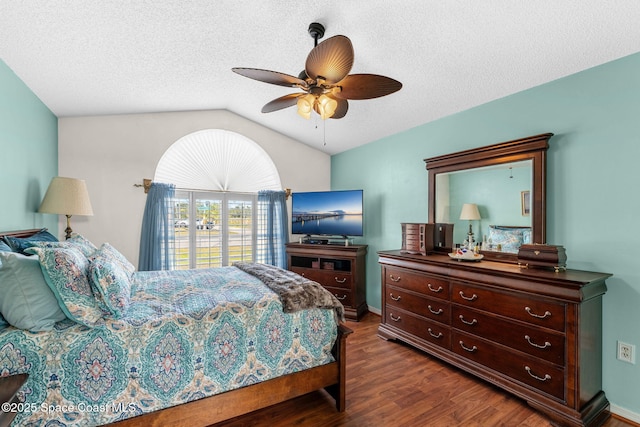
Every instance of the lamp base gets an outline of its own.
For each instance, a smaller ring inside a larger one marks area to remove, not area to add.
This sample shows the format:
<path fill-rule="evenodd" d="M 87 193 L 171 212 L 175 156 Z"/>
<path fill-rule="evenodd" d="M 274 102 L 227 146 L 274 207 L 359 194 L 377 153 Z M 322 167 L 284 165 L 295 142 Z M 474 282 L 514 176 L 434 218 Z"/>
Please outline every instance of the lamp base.
<path fill-rule="evenodd" d="M 66 234 L 65 239 L 69 239 L 71 237 L 72 231 L 71 227 L 70 226 L 70 221 L 71 215 L 66 215 L 67 220 L 65 232 Z"/>

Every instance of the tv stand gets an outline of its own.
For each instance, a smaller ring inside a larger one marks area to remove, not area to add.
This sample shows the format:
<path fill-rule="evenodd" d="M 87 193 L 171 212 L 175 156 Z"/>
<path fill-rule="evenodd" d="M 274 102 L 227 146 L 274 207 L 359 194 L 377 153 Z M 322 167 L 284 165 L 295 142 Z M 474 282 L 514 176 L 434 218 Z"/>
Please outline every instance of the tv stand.
<path fill-rule="evenodd" d="M 357 321 L 367 312 L 366 297 L 366 261 L 367 245 L 345 245 L 294 243 L 288 243 L 286 247 L 288 269 L 319 283 L 333 294 L 343 305 L 345 309 L 345 317 L 349 320 Z"/>

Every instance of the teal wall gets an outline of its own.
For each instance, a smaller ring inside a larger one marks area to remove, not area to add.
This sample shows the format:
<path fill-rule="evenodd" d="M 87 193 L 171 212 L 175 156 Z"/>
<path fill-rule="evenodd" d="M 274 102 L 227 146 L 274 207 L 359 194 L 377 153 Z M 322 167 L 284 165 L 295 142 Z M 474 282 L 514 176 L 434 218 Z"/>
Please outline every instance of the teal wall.
<path fill-rule="evenodd" d="M 553 132 L 548 153 L 547 242 L 565 245 L 570 268 L 613 273 L 604 300 L 603 374 L 605 392 L 613 405 L 640 416 L 640 354 L 636 366 L 616 360 L 616 340 L 636 345 L 636 350 L 640 352 L 640 272 L 636 247 L 640 207 L 640 54 L 635 54 L 394 135 L 332 157 L 332 189 L 363 188 L 365 192 L 365 237 L 359 241 L 369 245 L 367 264 L 367 303 L 380 309 L 380 275 L 376 251 L 388 249 L 398 249 L 401 244 L 400 222 L 427 222 L 427 175 L 423 159 L 448 153 L 548 132 Z M 408 85 L 402 90 L 415 90 Z"/>
<path fill-rule="evenodd" d="M 58 166 L 57 131 L 57 118 L 12 71 L 1 59 L 0 62 L 0 231 L 42 227 L 48 228 L 57 235 L 57 216 L 36 213 L 42 198 L 52 177 L 57 175 Z"/>

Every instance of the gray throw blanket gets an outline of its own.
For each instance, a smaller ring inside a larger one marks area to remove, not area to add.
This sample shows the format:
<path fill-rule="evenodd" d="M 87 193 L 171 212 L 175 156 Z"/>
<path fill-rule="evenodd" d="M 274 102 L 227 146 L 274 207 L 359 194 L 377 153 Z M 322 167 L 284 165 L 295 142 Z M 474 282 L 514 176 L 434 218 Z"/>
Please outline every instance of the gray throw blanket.
<path fill-rule="evenodd" d="M 285 270 L 271 265 L 254 263 L 237 262 L 232 265 L 259 279 L 268 287 L 278 295 L 282 303 L 284 313 L 290 313 L 309 308 L 333 308 L 339 320 L 344 322 L 344 308 L 338 299 L 318 283 L 308 279 L 291 271 Z"/>

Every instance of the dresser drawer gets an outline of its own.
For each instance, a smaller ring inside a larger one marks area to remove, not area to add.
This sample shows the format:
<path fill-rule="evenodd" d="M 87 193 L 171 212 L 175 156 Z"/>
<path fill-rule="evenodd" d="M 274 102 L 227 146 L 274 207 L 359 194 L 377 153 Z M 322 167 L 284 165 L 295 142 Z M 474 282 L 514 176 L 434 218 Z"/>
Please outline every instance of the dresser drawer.
<path fill-rule="evenodd" d="M 317 282 L 324 286 L 337 287 L 348 289 L 351 289 L 353 282 L 353 277 L 351 274 L 332 270 L 318 270 L 302 268 L 292 267 L 291 270 L 305 277 L 306 278 Z"/>
<path fill-rule="evenodd" d="M 386 303 L 390 306 L 396 307 L 446 324 L 450 324 L 450 303 L 436 298 L 428 298 L 416 293 L 389 285 L 386 286 Z"/>
<path fill-rule="evenodd" d="M 450 329 L 440 323 L 431 321 L 416 315 L 389 305 L 387 304 L 385 322 L 387 325 L 395 327 L 415 336 L 448 349 L 450 348 Z"/>
<path fill-rule="evenodd" d="M 481 288 L 460 283 L 453 283 L 451 300 L 455 303 L 482 310 L 563 332 L 565 331 L 565 304 L 533 298 L 529 296 L 519 295 L 515 293 L 504 293 L 494 290 Z"/>
<path fill-rule="evenodd" d="M 452 350 L 457 354 L 508 376 L 512 379 L 528 385 L 559 399 L 565 400 L 564 391 L 564 370 L 554 365 L 524 354 L 510 350 L 482 339 L 453 330 L 452 335 Z"/>
<path fill-rule="evenodd" d="M 455 305 L 452 308 L 452 316 L 451 325 L 455 328 L 507 346 L 559 365 L 564 365 L 565 357 L 565 338 L 563 334 L 524 324 L 510 321 L 489 315 L 483 312 Z"/>
<path fill-rule="evenodd" d="M 324 287 L 332 294 L 345 306 L 353 306 L 353 302 L 352 293 L 350 290 L 346 290 L 342 288 Z"/>
<path fill-rule="evenodd" d="M 397 268 L 393 268 L 385 267 L 385 274 L 384 283 L 423 294 L 429 296 L 444 299 L 449 299 L 449 281 L 435 276 L 413 272 L 409 270 Z"/>

